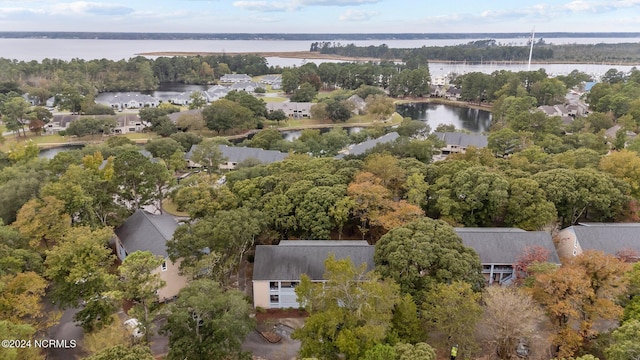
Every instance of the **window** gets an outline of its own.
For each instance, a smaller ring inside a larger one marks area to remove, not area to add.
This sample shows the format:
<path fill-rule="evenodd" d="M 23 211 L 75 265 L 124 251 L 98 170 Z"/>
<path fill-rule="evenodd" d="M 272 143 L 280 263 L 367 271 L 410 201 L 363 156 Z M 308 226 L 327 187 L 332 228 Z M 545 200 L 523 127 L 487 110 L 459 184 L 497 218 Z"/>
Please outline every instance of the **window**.
<path fill-rule="evenodd" d="M 279 302 L 279 295 L 270 295 L 270 303 L 273 304 L 278 304 Z"/>
<path fill-rule="evenodd" d="M 161 266 L 161 270 L 163 271 L 167 271 L 167 265 L 166 261 L 164 261 Z"/>
<path fill-rule="evenodd" d="M 298 283 L 296 281 L 286 282 L 282 281 L 284 282 L 281 282 L 281 288 L 294 288 L 296 287 Z"/>
<path fill-rule="evenodd" d="M 277 290 L 279 288 L 278 283 L 277 281 L 271 281 L 270 284 L 270 289 L 273 290 Z"/>

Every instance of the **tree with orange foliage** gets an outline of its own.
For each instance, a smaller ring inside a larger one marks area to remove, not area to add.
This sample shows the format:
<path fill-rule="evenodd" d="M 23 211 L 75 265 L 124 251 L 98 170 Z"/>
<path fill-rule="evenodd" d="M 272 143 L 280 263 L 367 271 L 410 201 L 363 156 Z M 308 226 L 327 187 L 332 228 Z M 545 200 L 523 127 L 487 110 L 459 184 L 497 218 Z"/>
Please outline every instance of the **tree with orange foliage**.
<path fill-rule="evenodd" d="M 614 321 L 618 320 L 622 314 L 622 309 L 616 302 L 616 298 L 626 290 L 626 281 L 623 275 L 628 270 L 628 265 L 612 255 L 608 255 L 597 251 L 586 251 L 579 256 L 571 259 L 560 268 L 543 272 L 535 275 L 534 285 L 531 289 L 534 299 L 544 306 L 556 333 L 552 340 L 556 348 L 558 358 L 570 358 L 583 346 L 598 335 L 598 331 L 593 327 L 597 322 L 609 320 Z"/>

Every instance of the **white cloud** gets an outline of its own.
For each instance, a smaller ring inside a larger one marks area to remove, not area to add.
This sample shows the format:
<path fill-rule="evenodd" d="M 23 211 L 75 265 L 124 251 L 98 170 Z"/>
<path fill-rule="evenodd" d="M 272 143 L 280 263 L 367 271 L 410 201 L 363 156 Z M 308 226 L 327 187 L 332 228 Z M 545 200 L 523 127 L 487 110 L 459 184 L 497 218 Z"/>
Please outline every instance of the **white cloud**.
<path fill-rule="evenodd" d="M 344 21 L 366 21 L 379 14 L 374 11 L 357 10 L 353 9 L 349 9 L 339 16 L 339 20 Z"/>
<path fill-rule="evenodd" d="M 299 10 L 305 7 L 314 6 L 355 6 L 378 3 L 383 0 L 291 0 L 279 1 L 257 0 L 242 0 L 233 2 L 233 6 L 247 10 L 265 12 L 292 11 Z"/>
<path fill-rule="evenodd" d="M 374 4 L 379 2 L 382 0 L 299 0 L 299 3 L 305 5 L 333 6 L 354 6 L 366 4 Z"/>
<path fill-rule="evenodd" d="M 594 12 L 594 13 L 606 11 L 611 11 L 623 8 L 628 8 L 633 7 L 640 6 L 640 0 L 625 0 L 603 1 L 575 0 L 563 5 L 562 8 L 575 12 Z"/>
<path fill-rule="evenodd" d="M 268 12 L 287 11 L 295 10 L 298 6 L 293 2 L 281 2 L 259 1 L 237 1 L 233 3 L 233 6 L 252 11 Z"/>
<path fill-rule="evenodd" d="M 70 14 L 77 15 L 86 15 L 90 14 L 95 15 L 125 15 L 133 13 L 134 9 L 123 5 L 113 4 L 108 4 L 92 2 L 77 1 L 79 2 L 64 3 L 56 4 L 51 7 L 51 13 L 55 15 L 66 15 Z"/>
<path fill-rule="evenodd" d="M 40 9 L 28 8 L 0 8 L 0 18 L 4 18 L 20 16 L 31 15 L 44 14 L 45 12 L 44 11 Z"/>

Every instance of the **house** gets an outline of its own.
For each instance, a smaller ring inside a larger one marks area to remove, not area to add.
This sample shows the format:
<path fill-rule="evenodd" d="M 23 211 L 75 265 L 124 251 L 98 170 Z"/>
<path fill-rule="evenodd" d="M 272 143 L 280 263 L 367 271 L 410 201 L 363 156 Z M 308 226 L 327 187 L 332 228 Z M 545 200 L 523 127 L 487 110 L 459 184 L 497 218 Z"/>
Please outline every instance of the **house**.
<path fill-rule="evenodd" d="M 171 239 L 178 225 L 175 219 L 168 214 L 156 215 L 148 213 L 142 210 L 138 210 L 114 231 L 116 236 L 113 242 L 117 257 L 123 262 L 128 255 L 136 251 L 149 251 L 154 255 L 162 257 L 165 261 L 152 272 L 160 274 L 160 279 L 166 282 L 165 286 L 158 290 L 158 300 L 163 301 L 171 300 L 176 297 L 181 289 L 187 284 L 187 278 L 179 274 L 179 267 L 180 261 L 173 262 L 169 259 L 166 247 L 167 241 Z"/>
<path fill-rule="evenodd" d="M 25 100 L 32 106 L 37 106 L 41 104 L 40 99 L 36 96 L 31 95 L 29 94 L 23 94 L 22 97 Z"/>
<path fill-rule="evenodd" d="M 443 86 L 447 85 L 447 77 L 445 76 L 433 76 L 431 80 L 431 85 L 438 86 Z"/>
<path fill-rule="evenodd" d="M 245 74 L 225 74 L 220 78 L 220 82 L 227 83 L 247 82 L 251 82 L 251 78 L 249 75 Z"/>
<path fill-rule="evenodd" d="M 430 96 L 433 97 L 442 97 L 446 96 L 446 92 L 444 88 L 444 86 L 438 85 L 430 85 Z"/>
<path fill-rule="evenodd" d="M 326 240 L 283 240 L 277 245 L 260 245 L 256 246 L 253 274 L 253 289 L 254 307 L 271 308 L 299 308 L 295 291 L 295 287 L 299 282 L 302 274 L 309 276 L 312 281 L 323 282 L 325 270 L 324 261 L 332 254 L 337 259 L 349 258 L 357 266 L 367 263 L 367 271 L 373 270 L 374 266 L 373 260 L 375 247 L 364 241 Z"/>
<path fill-rule="evenodd" d="M 259 83 L 251 81 L 245 81 L 241 82 L 237 82 L 233 83 L 230 87 L 230 90 L 243 91 L 250 93 L 256 92 L 254 91 L 258 88 L 264 87 L 259 84 Z"/>
<path fill-rule="evenodd" d="M 377 145 L 391 142 L 396 140 L 400 135 L 396 132 L 392 132 L 375 139 L 371 139 L 361 143 L 353 145 L 342 151 L 337 156 L 333 157 L 337 159 L 341 159 L 348 155 L 355 155 L 355 156 L 364 154 L 367 151 L 373 148 Z"/>
<path fill-rule="evenodd" d="M 445 146 L 440 149 L 443 155 L 448 155 L 454 153 L 465 153 L 467 148 L 471 146 L 478 148 L 483 148 L 488 146 L 488 140 L 487 136 L 474 134 L 467 134 L 459 132 L 443 132 L 445 133 L 436 132 L 432 133 L 440 140 L 444 142 Z"/>
<path fill-rule="evenodd" d="M 270 75 L 266 75 L 261 78 L 260 81 L 263 84 L 272 85 L 275 83 L 281 83 L 282 76 L 278 74 L 274 74 Z"/>
<path fill-rule="evenodd" d="M 282 110 L 288 117 L 293 118 L 307 118 L 311 116 L 311 107 L 315 104 L 310 102 L 293 102 L 271 103 L 266 103 L 267 111 L 270 113 L 277 110 Z"/>
<path fill-rule="evenodd" d="M 225 97 L 231 90 L 230 87 L 216 85 L 210 88 L 206 91 L 205 90 L 205 95 L 206 97 L 208 102 L 212 102 L 220 99 Z"/>
<path fill-rule="evenodd" d="M 565 116 L 569 116 L 570 114 L 569 110 L 563 105 L 554 105 L 552 106 L 548 105 L 538 106 L 537 110 L 540 111 L 544 112 L 547 116 L 558 116 L 562 117 Z"/>
<path fill-rule="evenodd" d="M 220 169 L 230 170 L 235 169 L 238 163 L 240 163 L 253 158 L 263 164 L 267 164 L 284 160 L 289 154 L 271 150 L 265 150 L 260 148 L 240 147 L 236 147 L 224 145 L 219 145 L 219 149 L 225 159 L 219 166 Z M 200 166 L 191 160 L 194 151 L 198 145 L 193 145 L 189 151 L 185 155 L 190 167 L 198 167 Z"/>
<path fill-rule="evenodd" d="M 46 100 L 45 105 L 48 108 L 53 108 L 55 104 L 55 97 L 51 97 Z"/>
<path fill-rule="evenodd" d="M 557 236 L 556 241 L 556 245 L 558 253 L 561 258 L 568 258 L 580 255 L 587 250 L 592 250 L 601 251 L 607 254 L 624 257 L 627 259 L 631 258 L 637 261 L 640 257 L 640 223 L 580 223 L 577 225 L 571 226 L 560 231 Z"/>
<path fill-rule="evenodd" d="M 191 96 L 195 91 L 189 91 L 187 92 L 183 92 L 175 95 L 171 97 L 168 101 L 173 104 L 176 105 L 180 105 L 185 106 L 191 104 L 192 100 Z M 207 93 L 203 91 L 199 91 L 204 99 L 208 99 Z"/>
<path fill-rule="evenodd" d="M 445 93 L 445 95 L 446 99 L 451 100 L 459 100 L 461 97 L 461 90 L 455 87 L 450 87 Z"/>
<path fill-rule="evenodd" d="M 609 139 L 615 139 L 617 135 L 617 133 L 622 127 L 617 124 L 612 127 L 606 130 L 605 132 L 605 136 Z M 637 134 L 631 131 L 626 131 L 625 133 L 628 139 L 634 139 L 637 135 Z"/>
<path fill-rule="evenodd" d="M 114 134 L 124 134 L 144 131 L 145 128 L 151 124 L 146 123 L 139 118 L 137 114 L 128 113 L 130 114 L 120 114 L 115 117 L 117 124 L 113 131 Z M 108 117 L 113 117 L 112 115 Z"/>
<path fill-rule="evenodd" d="M 45 133 L 50 134 L 55 134 L 62 130 L 66 130 L 70 123 L 82 118 L 107 119 L 116 119 L 116 126 L 113 130 L 113 134 L 123 134 L 135 132 L 142 132 L 149 125 L 140 119 L 137 114 L 129 113 L 123 113 L 125 114 L 111 115 L 62 115 L 58 114 L 54 115 L 51 121 L 44 126 Z"/>
<path fill-rule="evenodd" d="M 464 245 L 473 249 L 478 253 L 482 266 L 482 272 L 487 284 L 509 285 L 514 279 L 514 265 L 520 256 L 526 252 L 528 248 L 537 247 L 545 249 L 549 252 L 548 262 L 560 265 L 560 261 L 550 234 L 542 231 L 527 231 L 517 228 L 455 228 L 456 233 L 461 237 Z"/>
<path fill-rule="evenodd" d="M 173 123 L 177 123 L 178 119 L 179 119 L 183 116 L 198 116 L 202 119 L 202 109 L 193 109 L 189 110 L 176 112 L 166 115 Z"/>
<path fill-rule="evenodd" d="M 352 112 L 356 115 L 363 114 L 365 113 L 365 109 L 367 105 L 364 99 L 357 95 L 353 95 L 347 99 L 347 102 L 352 103 L 354 108 Z"/>
<path fill-rule="evenodd" d="M 158 107 L 160 100 L 151 96 L 135 92 L 124 92 L 122 93 L 102 93 L 97 96 L 95 100 L 96 103 L 112 107 L 114 109 L 120 110 L 129 109 L 137 109 L 145 107 Z"/>

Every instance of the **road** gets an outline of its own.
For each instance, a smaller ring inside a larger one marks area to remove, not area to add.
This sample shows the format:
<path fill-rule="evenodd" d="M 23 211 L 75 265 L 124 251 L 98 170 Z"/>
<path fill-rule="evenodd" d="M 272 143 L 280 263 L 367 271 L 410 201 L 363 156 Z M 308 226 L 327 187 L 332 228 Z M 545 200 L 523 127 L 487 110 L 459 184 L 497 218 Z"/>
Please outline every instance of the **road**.
<path fill-rule="evenodd" d="M 66 340 L 68 344 L 71 340 L 75 340 L 76 345 L 72 348 L 50 348 L 45 350 L 46 358 L 48 360 L 70 360 L 79 359 L 85 355 L 81 347 L 82 340 L 84 336 L 83 329 L 73 321 L 73 317 L 79 309 L 67 309 L 62 314 L 59 324 L 50 328 L 48 332 L 49 339 L 62 340 Z M 56 306 L 51 305 L 51 310 L 58 310 Z"/>

